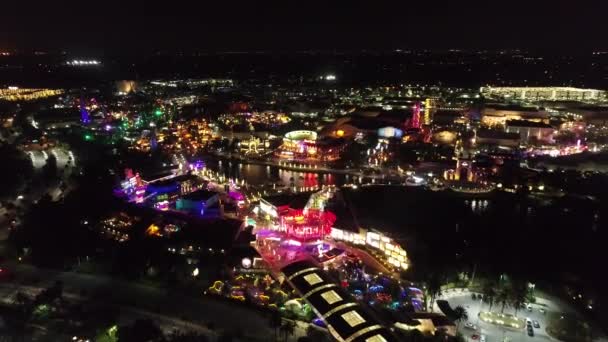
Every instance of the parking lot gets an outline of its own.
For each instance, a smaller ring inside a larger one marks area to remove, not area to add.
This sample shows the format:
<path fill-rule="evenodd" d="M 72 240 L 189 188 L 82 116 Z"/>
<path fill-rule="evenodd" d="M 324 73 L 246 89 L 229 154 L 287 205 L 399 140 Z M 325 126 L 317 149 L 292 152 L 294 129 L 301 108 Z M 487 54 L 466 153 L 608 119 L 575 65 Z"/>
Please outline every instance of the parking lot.
<path fill-rule="evenodd" d="M 490 305 L 479 300 L 473 300 L 469 291 L 459 289 L 446 291 L 438 299 L 447 300 L 452 308 L 459 306 L 463 307 L 467 310 L 468 316 L 468 321 L 464 321 L 460 323 L 459 330 L 468 341 L 474 341 L 474 335 L 480 336 L 484 335 L 487 342 L 503 341 L 518 342 L 527 342 L 543 340 L 558 341 L 550 336 L 545 331 L 549 311 L 564 311 L 554 303 L 540 298 L 537 299 L 538 304 L 531 304 L 531 311 L 524 309 L 518 311 L 517 316 L 523 318 L 528 318 L 533 321 L 538 321 L 540 328 L 534 328 L 534 336 L 528 336 L 526 329 L 513 329 L 505 328 L 489 323 L 484 322 L 479 319 L 478 315 L 480 311 L 488 311 Z M 491 310 L 495 312 L 500 312 L 500 305 L 494 305 Z M 514 313 L 514 308 L 505 308 L 505 313 Z M 466 327 L 465 322 L 472 323 L 476 329 Z M 435 312 L 441 312 L 435 303 Z M 540 308 L 546 310 L 545 314 L 541 313 Z"/>

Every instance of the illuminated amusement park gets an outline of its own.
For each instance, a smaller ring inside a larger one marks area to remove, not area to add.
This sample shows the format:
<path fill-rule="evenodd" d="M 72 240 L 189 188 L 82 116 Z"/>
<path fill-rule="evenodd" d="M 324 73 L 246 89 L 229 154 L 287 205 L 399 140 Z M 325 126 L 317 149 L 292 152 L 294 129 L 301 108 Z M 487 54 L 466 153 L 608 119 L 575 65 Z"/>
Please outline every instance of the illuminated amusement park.
<path fill-rule="evenodd" d="M 367 342 L 408 341 L 528 341 L 534 336 L 559 340 L 593 342 L 590 325 L 601 299 L 585 279 L 597 279 L 597 269 L 587 261 L 602 247 L 603 207 L 608 127 L 603 117 L 608 99 L 604 90 L 563 87 L 454 87 L 408 83 L 346 85 L 337 72 L 293 79 L 186 78 L 123 80 L 97 88 L 17 87 L 0 88 L 0 151 L 5 156 L 0 223 L 7 227 L 0 262 L 0 290 L 6 298 L 0 311 L 0 324 L 26 324 L 26 340 L 123 342 L 128 341 L 180 341 L 182 331 L 198 334 L 195 341 L 314 341 Z M 97 72 L 114 64 L 97 58 L 71 57 L 60 64 L 68 72 Z M 130 338 L 128 334 L 154 331 L 161 330 L 156 339 Z M 569 250 L 587 245 L 557 262 L 554 250 Z M 36 338 L 57 330 L 59 338 Z M 24 319 L 11 321 L 5 311 Z"/>
<path fill-rule="evenodd" d="M 229 277 L 214 281 L 205 293 L 280 311 L 284 315 L 310 322 L 322 329 L 326 328 L 338 340 L 348 339 L 340 325 L 332 326 L 333 311 L 337 315 L 353 311 L 355 315 L 368 315 L 354 306 L 357 301 L 363 301 L 379 310 L 408 310 L 412 312 L 424 310 L 424 294 L 411 283 L 402 282 L 400 274 L 408 269 L 410 261 L 405 250 L 399 243 L 378 230 L 337 228 L 337 215 L 327 208 L 341 190 L 333 186 L 322 186 L 316 191 L 292 193 L 279 190 L 257 197 L 258 190 L 234 180 L 226 180 L 206 168 L 202 161 L 185 162 L 167 175 L 147 181 L 130 169 L 125 170 L 124 179 L 114 195 L 133 205 L 169 215 L 161 222 L 157 221 L 146 228 L 145 235 L 156 238 L 169 238 L 191 224 L 190 220 L 214 220 L 226 217 L 240 217 L 243 222 L 236 235 L 251 234 L 252 240 L 241 248 L 242 258 L 236 258 Z M 114 232 L 111 237 L 123 243 L 130 237 L 124 233 L 133 222 L 126 213 L 108 219 L 103 229 Z M 314 279 L 310 284 L 323 286 L 316 291 L 323 298 L 331 298 L 324 303 L 307 295 L 311 290 L 294 281 L 295 274 Z M 191 254 L 197 247 L 168 248 L 178 253 Z M 368 334 L 382 336 L 390 333 L 383 329 L 374 328 Z M 233 213 L 224 210 L 228 205 L 236 208 Z M 376 320 L 372 317 L 368 317 L 371 327 Z M 196 268 L 193 273 L 196 277 L 200 269 Z M 427 328 L 433 333 L 437 327 Z M 346 329 L 351 334 L 358 332 Z"/>

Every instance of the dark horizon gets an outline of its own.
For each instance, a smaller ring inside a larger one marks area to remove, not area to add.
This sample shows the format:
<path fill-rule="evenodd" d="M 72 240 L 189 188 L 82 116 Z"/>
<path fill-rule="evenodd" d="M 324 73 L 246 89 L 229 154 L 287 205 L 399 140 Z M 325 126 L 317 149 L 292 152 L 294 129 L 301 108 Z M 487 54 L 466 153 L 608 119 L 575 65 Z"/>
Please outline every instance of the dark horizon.
<path fill-rule="evenodd" d="M 577 54 L 583 51 L 599 51 L 608 49 L 603 33 L 608 32 L 608 23 L 602 18 L 608 9 L 605 3 L 586 4 L 581 2 L 574 8 L 570 2 L 560 0 L 531 2 L 515 1 L 505 5 L 470 2 L 428 5 L 416 4 L 392 4 L 388 6 L 349 4 L 341 7 L 339 3 L 301 6 L 290 4 L 275 5 L 232 3 L 223 6 L 216 3 L 185 7 L 177 5 L 170 7 L 125 5 L 118 7 L 107 5 L 87 8 L 80 5 L 20 10 L 10 3 L 0 16 L 0 49 L 41 50 L 65 50 L 71 53 L 94 54 L 131 54 L 161 50 L 214 52 L 231 51 L 248 51 L 355 50 L 435 49 L 491 50 L 516 49 Z"/>

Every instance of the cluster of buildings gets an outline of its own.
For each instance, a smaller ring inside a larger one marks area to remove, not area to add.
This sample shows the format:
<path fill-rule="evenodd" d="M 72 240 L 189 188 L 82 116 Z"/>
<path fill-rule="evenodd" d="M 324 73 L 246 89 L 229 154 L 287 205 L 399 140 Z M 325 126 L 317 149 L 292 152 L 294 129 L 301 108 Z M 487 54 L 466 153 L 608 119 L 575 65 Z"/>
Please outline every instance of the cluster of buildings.
<path fill-rule="evenodd" d="M 0 88 L 0 101 L 9 101 L 13 102 L 20 101 L 31 101 L 53 97 L 62 95 L 65 91 L 61 89 L 47 89 L 29 88 L 9 87 L 7 88 Z"/>
<path fill-rule="evenodd" d="M 308 130 L 290 131 L 283 136 L 282 143 L 277 152 L 277 156 L 281 159 L 287 160 L 311 162 L 312 161 L 325 162 L 329 162 L 338 160 L 345 145 L 344 139 L 323 138 L 319 138 L 316 132 Z"/>
<path fill-rule="evenodd" d="M 479 92 L 484 96 L 490 98 L 498 98 L 537 102 L 546 100 L 551 101 L 608 101 L 608 92 L 604 90 L 576 88 L 572 87 L 482 87 Z"/>
<path fill-rule="evenodd" d="M 212 218 L 223 217 L 223 205 L 224 201 L 237 203 L 242 200 L 242 195 L 234 191 L 229 191 L 224 194 L 204 176 L 204 165 L 200 162 L 194 162 L 180 168 L 173 169 L 161 174 L 155 175 L 150 180 L 144 180 L 138 173 L 134 173 L 130 168 L 125 171 L 125 179 L 121 183 L 119 188 L 115 189 L 115 195 L 124 199 L 129 202 L 153 208 L 159 211 L 168 211 L 179 212 L 199 217 Z"/>
<path fill-rule="evenodd" d="M 395 271 L 408 269 L 409 263 L 406 251 L 400 244 L 385 233 L 381 231 L 349 225 L 340 225 L 335 214 L 326 208 L 327 203 L 334 195 L 336 189 L 330 187 L 315 193 L 304 193 L 293 196 L 279 195 L 260 199 L 259 205 L 254 208 L 254 216 L 252 222 L 255 226 L 254 231 L 257 235 L 257 245 L 271 248 L 266 251 L 274 256 L 281 254 L 284 248 L 288 251 L 295 248 L 312 253 L 311 257 L 320 262 L 328 262 L 332 259 L 341 255 L 337 250 L 348 250 L 343 246 L 350 246 L 354 249 L 362 248 L 372 250 L 380 257 L 380 262 Z M 330 257 L 325 256 L 329 251 Z M 279 264 L 285 262 L 284 258 Z"/>

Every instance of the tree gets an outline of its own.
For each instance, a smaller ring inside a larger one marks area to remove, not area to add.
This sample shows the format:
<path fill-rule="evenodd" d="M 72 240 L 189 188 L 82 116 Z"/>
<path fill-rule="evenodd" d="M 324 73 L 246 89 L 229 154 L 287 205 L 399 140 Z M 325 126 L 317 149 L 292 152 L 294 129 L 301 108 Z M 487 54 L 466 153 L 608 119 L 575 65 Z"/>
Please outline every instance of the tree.
<path fill-rule="evenodd" d="M 96 234 L 90 230 L 82 229 L 79 216 L 85 209 L 73 209 L 61 203 L 53 202 L 50 196 L 43 196 L 36 204 L 30 207 L 23 219 L 23 223 L 20 229 L 11 232 L 11 243 L 20 250 L 24 248 L 31 248 L 33 262 L 38 265 L 49 267 L 63 267 L 76 260 L 77 256 L 87 256 L 95 248 Z"/>
<path fill-rule="evenodd" d="M 31 161 L 26 154 L 17 149 L 14 145 L 4 144 L 0 143 L 0 159 L 2 162 L 2 167 L 0 167 L 0 197 L 9 196 L 12 200 L 18 195 L 18 191 L 24 186 L 26 181 L 31 178 L 33 171 L 33 166 Z"/>
<path fill-rule="evenodd" d="M 482 290 L 483 296 L 485 301 L 489 303 L 489 307 L 488 311 L 491 311 L 496 295 L 496 291 L 494 285 L 494 283 L 487 281 L 483 284 Z"/>
<path fill-rule="evenodd" d="M 235 337 L 233 333 L 230 331 L 225 331 L 217 337 L 217 342 L 230 342 L 234 341 Z"/>
<path fill-rule="evenodd" d="M 502 286 L 498 292 L 496 296 L 496 301 L 502 305 L 501 308 L 501 313 L 505 313 L 504 312 L 505 307 L 509 305 L 511 302 L 511 297 L 510 288 L 506 286 Z"/>
<path fill-rule="evenodd" d="M 58 174 L 57 164 L 57 160 L 54 154 L 49 154 L 45 164 L 42 169 L 42 174 L 44 179 L 48 182 L 53 181 L 57 178 Z"/>
<path fill-rule="evenodd" d="M 523 281 L 513 281 L 511 284 L 511 289 L 510 293 L 511 297 L 511 303 L 515 309 L 515 315 L 517 315 L 518 310 L 523 307 L 526 302 L 528 293 L 528 289 L 527 282 Z"/>
<path fill-rule="evenodd" d="M 365 156 L 365 150 L 366 150 L 364 145 L 356 142 L 352 142 L 345 148 L 341 154 L 341 160 L 345 162 L 348 166 L 357 167 L 363 163 Z"/>
<path fill-rule="evenodd" d="M 36 305 L 45 304 L 51 303 L 58 299 L 61 299 L 63 290 L 63 283 L 60 281 L 56 281 L 52 286 L 43 290 L 36 296 L 34 301 Z"/>
<path fill-rule="evenodd" d="M 158 325 L 151 320 L 147 319 L 137 319 L 133 324 L 119 327 L 118 332 L 118 341 L 121 342 L 125 341 L 130 342 L 137 342 L 160 341 L 165 341 L 162 331 Z"/>
<path fill-rule="evenodd" d="M 295 328 L 296 326 L 295 322 L 291 321 L 285 321 L 281 326 L 280 328 L 279 328 L 284 337 L 284 340 L 287 341 L 288 336 L 292 336 L 295 332 Z"/>
<path fill-rule="evenodd" d="M 453 317 L 456 322 L 458 322 L 458 328 L 462 320 L 468 320 L 468 314 L 467 310 L 464 307 L 460 306 L 456 306 L 458 307 L 454 308 L 454 314 L 455 316 Z"/>
<path fill-rule="evenodd" d="M 14 303 L 19 306 L 29 305 L 31 303 L 31 299 L 27 295 L 20 291 L 16 293 Z"/>
<path fill-rule="evenodd" d="M 306 330 L 306 337 L 308 337 L 311 341 L 318 342 L 322 342 L 328 341 L 332 340 L 328 337 L 327 333 L 312 325 L 309 325 Z"/>
<path fill-rule="evenodd" d="M 191 333 L 179 333 L 179 332 L 171 335 L 167 340 L 170 342 L 205 342 L 209 341 L 208 337 L 205 335 L 189 332 Z"/>
<path fill-rule="evenodd" d="M 273 310 L 270 317 L 270 324 L 271 328 L 273 328 L 275 332 L 275 341 L 279 340 L 278 339 L 278 330 L 282 325 L 282 319 L 280 314 L 278 310 Z"/>
<path fill-rule="evenodd" d="M 430 298 L 430 311 L 433 312 L 435 299 L 441 294 L 441 290 L 442 280 L 439 275 L 435 273 L 431 273 L 429 277 L 426 282 L 426 290 L 427 294 Z"/>

